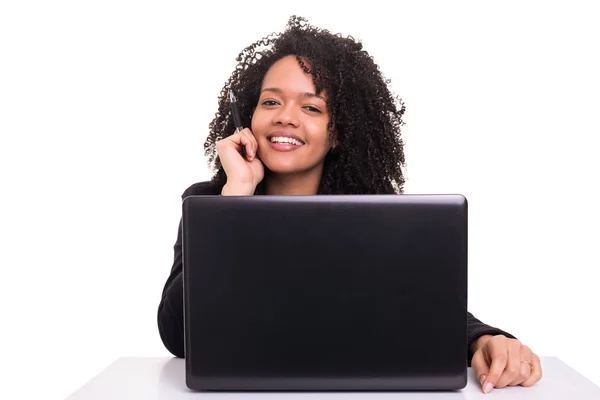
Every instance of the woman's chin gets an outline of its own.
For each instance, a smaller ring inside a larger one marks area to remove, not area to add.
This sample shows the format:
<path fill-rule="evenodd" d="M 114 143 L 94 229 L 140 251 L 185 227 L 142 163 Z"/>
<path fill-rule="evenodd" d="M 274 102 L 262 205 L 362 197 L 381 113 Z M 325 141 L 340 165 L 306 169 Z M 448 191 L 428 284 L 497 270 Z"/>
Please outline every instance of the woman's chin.
<path fill-rule="evenodd" d="M 275 154 L 271 153 L 263 154 L 258 154 L 264 166 L 270 173 L 279 174 L 293 174 L 307 172 L 312 170 L 319 165 L 319 161 L 313 162 L 305 159 L 301 155 L 300 157 L 292 156 L 288 153 L 280 154 Z"/>
<path fill-rule="evenodd" d="M 292 174 L 299 171 L 300 170 L 296 165 L 288 163 L 287 163 L 268 162 L 270 163 L 264 163 L 265 166 L 268 171 L 272 173 L 279 174 Z"/>

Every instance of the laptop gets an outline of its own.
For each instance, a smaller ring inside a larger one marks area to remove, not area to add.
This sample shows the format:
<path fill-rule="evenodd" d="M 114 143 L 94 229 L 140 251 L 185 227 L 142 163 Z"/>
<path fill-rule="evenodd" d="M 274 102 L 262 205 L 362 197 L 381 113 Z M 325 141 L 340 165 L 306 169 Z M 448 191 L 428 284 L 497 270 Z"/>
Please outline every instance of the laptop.
<path fill-rule="evenodd" d="M 236 196 L 188 196 L 182 202 L 185 365 L 187 386 L 196 391 L 386 391 L 459 390 L 467 385 L 467 201 L 462 195 L 405 195 Z"/>

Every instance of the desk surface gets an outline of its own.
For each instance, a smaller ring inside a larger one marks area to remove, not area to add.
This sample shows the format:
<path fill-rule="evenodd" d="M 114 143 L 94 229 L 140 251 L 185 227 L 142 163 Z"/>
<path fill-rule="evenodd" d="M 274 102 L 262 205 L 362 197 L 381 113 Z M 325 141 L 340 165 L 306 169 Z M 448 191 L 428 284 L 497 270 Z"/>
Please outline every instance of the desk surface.
<path fill-rule="evenodd" d="M 486 395 L 482 391 L 470 367 L 467 387 L 459 392 L 426 393 L 396 392 L 375 393 L 371 392 L 319 393 L 304 392 L 284 393 L 203 393 L 190 391 L 185 384 L 185 367 L 184 360 L 175 358 L 120 358 L 70 396 L 67 400 L 127 399 L 131 400 L 142 399 L 146 400 L 155 399 L 182 400 L 208 397 L 216 399 L 278 399 L 284 397 L 291 399 L 308 399 L 319 400 L 327 398 L 366 400 L 374 397 L 390 399 L 434 399 L 438 400 L 491 398 L 504 399 L 564 399 L 575 398 L 579 400 L 600 399 L 600 388 L 555 357 L 541 357 L 544 377 L 534 387 L 509 387 L 495 390 Z"/>

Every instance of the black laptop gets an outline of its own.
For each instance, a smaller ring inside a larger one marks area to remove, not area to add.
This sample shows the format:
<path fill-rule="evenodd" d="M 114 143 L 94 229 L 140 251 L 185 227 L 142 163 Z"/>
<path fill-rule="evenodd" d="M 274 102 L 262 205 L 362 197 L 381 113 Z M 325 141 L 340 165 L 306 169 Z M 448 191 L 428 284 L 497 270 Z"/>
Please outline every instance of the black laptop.
<path fill-rule="evenodd" d="M 459 390 L 467 385 L 467 202 L 462 195 L 405 195 L 234 196 L 188 196 L 183 201 L 183 243 L 185 361 L 187 387 L 199 391 L 356 391 Z"/>

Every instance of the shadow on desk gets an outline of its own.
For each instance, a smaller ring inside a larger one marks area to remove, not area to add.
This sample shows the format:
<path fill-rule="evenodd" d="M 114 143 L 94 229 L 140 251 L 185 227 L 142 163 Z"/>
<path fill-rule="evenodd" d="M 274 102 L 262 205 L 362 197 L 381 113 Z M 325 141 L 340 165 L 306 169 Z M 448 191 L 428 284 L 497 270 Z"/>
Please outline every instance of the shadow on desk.
<path fill-rule="evenodd" d="M 164 391 L 170 396 L 172 396 L 174 392 L 191 393 L 195 393 L 187 387 L 185 379 L 185 360 L 177 358 L 172 358 L 164 364 L 159 377 L 158 386 L 161 393 Z M 159 396 L 159 400 L 164 397 Z"/>

